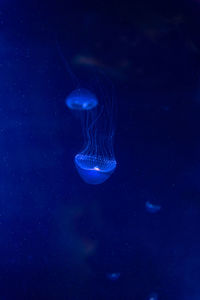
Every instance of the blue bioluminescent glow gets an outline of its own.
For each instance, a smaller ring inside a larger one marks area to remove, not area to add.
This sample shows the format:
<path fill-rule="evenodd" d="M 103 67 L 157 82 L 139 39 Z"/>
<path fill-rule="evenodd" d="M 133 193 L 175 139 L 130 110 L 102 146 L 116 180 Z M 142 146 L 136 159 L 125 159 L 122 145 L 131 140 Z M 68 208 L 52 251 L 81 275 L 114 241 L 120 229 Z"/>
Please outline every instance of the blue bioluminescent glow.
<path fill-rule="evenodd" d="M 71 92 L 67 98 L 66 99 L 66 104 L 68 107 L 69 108 L 73 110 L 90 110 L 97 106 L 98 102 L 97 98 L 96 97 L 93 93 L 88 90 L 84 88 L 78 88 Z"/>
<path fill-rule="evenodd" d="M 101 86 L 100 91 L 101 92 L 97 93 L 99 101 L 99 105 L 91 110 L 86 110 L 83 114 L 84 119 L 82 123 L 83 132 L 84 136 L 84 145 L 82 151 L 75 155 L 74 162 L 80 176 L 86 183 L 91 184 L 100 184 L 106 181 L 111 175 L 114 171 L 117 164 L 115 159 L 113 147 L 114 127 L 114 101 L 111 95 L 107 94 L 104 90 L 103 84 Z"/>

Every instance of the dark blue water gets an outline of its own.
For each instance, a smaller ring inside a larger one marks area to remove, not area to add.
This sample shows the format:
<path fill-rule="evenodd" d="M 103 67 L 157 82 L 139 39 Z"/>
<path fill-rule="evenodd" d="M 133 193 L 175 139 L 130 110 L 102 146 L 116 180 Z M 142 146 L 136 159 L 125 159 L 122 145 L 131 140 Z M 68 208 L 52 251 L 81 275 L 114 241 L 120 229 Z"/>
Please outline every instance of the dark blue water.
<path fill-rule="evenodd" d="M 191 0 L 179 1 L 112 1 L 108 3 L 99 1 L 44 1 L 40 2 L 7 0 L 0 3 L 0 175 L 0 300 L 30 300 L 34 299 L 63 300 L 180 300 L 197 300 L 200 296 L 200 185 L 200 53 L 199 30 L 200 3 Z M 73 159 L 80 150 L 83 142 L 80 118 L 66 107 L 65 99 L 75 87 L 73 74 L 88 86 L 91 78 L 98 78 L 100 70 L 112 83 L 117 114 L 114 147 L 118 167 L 108 180 L 98 185 L 87 184 L 78 175 Z M 58 42 L 72 73 L 67 70 L 59 54 Z"/>

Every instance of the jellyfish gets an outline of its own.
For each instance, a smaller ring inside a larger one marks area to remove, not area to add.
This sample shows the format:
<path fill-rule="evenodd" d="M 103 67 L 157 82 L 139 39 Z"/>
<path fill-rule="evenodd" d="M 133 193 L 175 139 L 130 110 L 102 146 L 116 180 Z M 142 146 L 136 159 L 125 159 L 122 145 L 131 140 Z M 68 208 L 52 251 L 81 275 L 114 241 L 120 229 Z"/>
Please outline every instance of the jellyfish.
<path fill-rule="evenodd" d="M 111 94 L 103 89 L 102 84 L 99 95 L 99 105 L 92 110 L 85 110 L 85 119 L 83 123 L 82 123 L 84 139 L 84 145 L 82 151 L 75 155 L 74 161 L 78 172 L 83 181 L 89 184 L 100 184 L 104 182 L 111 176 L 115 169 L 117 164 L 115 158 L 113 146 L 114 130 L 114 100 L 111 91 Z"/>
<path fill-rule="evenodd" d="M 94 93 L 93 93 L 81 85 L 80 81 L 77 76 L 73 73 L 64 55 L 58 42 L 56 40 L 56 44 L 59 56 L 64 64 L 66 70 L 72 81 L 74 88 L 72 92 L 67 96 L 65 102 L 67 107 L 72 110 L 77 110 L 79 111 L 84 110 L 89 110 L 95 108 L 98 103 L 98 101 Z"/>
<path fill-rule="evenodd" d="M 87 89 L 88 84 L 80 84 L 80 81 L 71 70 L 64 56 L 58 43 L 57 44 L 58 52 L 73 82 L 76 87 L 68 96 L 66 99 L 66 105 L 71 109 L 75 111 L 81 111 L 80 115 L 82 127 L 84 143 L 82 150 L 74 156 L 74 162 L 78 172 L 83 181 L 89 184 L 100 184 L 106 181 L 111 176 L 115 169 L 117 164 L 115 158 L 113 147 L 114 129 L 114 123 L 115 109 L 113 95 L 113 89 L 112 85 L 103 74 L 103 83 L 100 78 L 96 79 L 95 84 L 90 84 L 90 89 Z M 105 86 L 109 87 L 108 90 Z M 98 97 L 94 96 L 98 94 Z"/>
<path fill-rule="evenodd" d="M 146 210 L 150 213 L 156 213 L 161 210 L 161 206 L 156 204 L 153 204 L 148 201 L 145 203 Z"/>
<path fill-rule="evenodd" d="M 85 88 L 77 88 L 70 93 L 66 99 L 66 103 L 67 107 L 73 110 L 88 110 L 92 109 L 97 106 L 98 102 L 98 101 L 95 95 L 87 89 Z"/>

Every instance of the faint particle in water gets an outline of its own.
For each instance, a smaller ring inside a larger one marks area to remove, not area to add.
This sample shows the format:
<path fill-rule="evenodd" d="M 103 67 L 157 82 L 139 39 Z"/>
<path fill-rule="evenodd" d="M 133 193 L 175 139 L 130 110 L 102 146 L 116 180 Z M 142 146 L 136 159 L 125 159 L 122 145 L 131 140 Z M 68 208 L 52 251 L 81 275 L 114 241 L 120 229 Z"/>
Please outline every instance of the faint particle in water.
<path fill-rule="evenodd" d="M 98 102 L 98 101 L 96 97 L 93 93 L 88 90 L 84 88 L 80 88 L 73 90 L 68 96 L 66 99 L 66 104 L 68 107 L 69 108 L 73 110 L 90 110 L 97 106 Z"/>
<path fill-rule="evenodd" d="M 110 280 L 113 281 L 114 281 L 118 280 L 120 277 L 120 273 L 118 272 L 114 272 L 112 273 L 108 273 L 106 277 Z"/>
<path fill-rule="evenodd" d="M 160 205 L 152 204 L 151 202 L 147 201 L 145 204 L 146 210 L 150 213 L 156 213 L 161 210 L 161 206 Z"/>

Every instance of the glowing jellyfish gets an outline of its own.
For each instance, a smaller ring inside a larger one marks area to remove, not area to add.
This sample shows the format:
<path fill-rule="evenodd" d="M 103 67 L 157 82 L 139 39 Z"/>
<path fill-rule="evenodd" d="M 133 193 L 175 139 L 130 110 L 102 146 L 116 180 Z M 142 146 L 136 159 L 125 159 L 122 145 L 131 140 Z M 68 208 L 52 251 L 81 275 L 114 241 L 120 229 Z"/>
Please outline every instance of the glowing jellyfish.
<path fill-rule="evenodd" d="M 111 95 L 106 94 L 101 85 L 101 93 L 98 94 L 100 102 L 93 110 L 85 110 L 85 116 L 84 121 L 82 126 L 84 135 L 84 146 L 82 151 L 76 155 L 74 159 L 75 165 L 80 176 L 86 183 L 91 184 L 100 184 L 106 181 L 111 175 L 114 171 L 117 164 L 115 159 L 113 147 L 114 127 L 114 101 Z"/>
<path fill-rule="evenodd" d="M 68 107 L 69 108 L 73 110 L 88 110 L 92 109 L 97 106 L 98 102 L 97 98 L 96 97 L 93 93 L 88 90 L 84 88 L 77 88 L 69 94 L 69 95 L 66 99 L 66 104 Z"/>
<path fill-rule="evenodd" d="M 116 162 L 113 148 L 114 126 L 114 108 L 113 93 L 105 93 L 104 84 L 100 84 L 100 78 L 98 78 L 97 90 L 99 91 L 98 96 L 98 101 L 94 93 L 85 88 L 79 88 L 86 85 L 80 85 L 80 82 L 71 70 L 62 52 L 58 42 L 57 43 L 57 50 L 76 88 L 70 93 L 66 100 L 66 105 L 71 109 L 75 111 L 81 111 L 80 117 L 81 117 L 84 140 L 83 150 L 75 156 L 74 161 L 78 172 L 81 178 L 88 184 L 100 184 L 106 181 L 114 171 L 116 167 Z"/>
<path fill-rule="evenodd" d="M 159 205 L 153 204 L 148 201 L 145 203 L 146 210 L 150 213 L 156 213 L 161 210 L 161 206 Z"/>
<path fill-rule="evenodd" d="M 81 88 L 80 85 L 81 87 L 80 81 L 72 71 L 65 57 L 62 52 L 59 44 L 57 40 L 56 44 L 59 55 L 64 64 L 67 71 L 70 76 L 71 79 L 75 88 L 67 97 L 65 101 L 66 104 L 69 109 L 76 110 L 90 110 L 97 106 L 98 102 L 98 101 L 96 97 L 92 92 L 85 88 Z"/>

